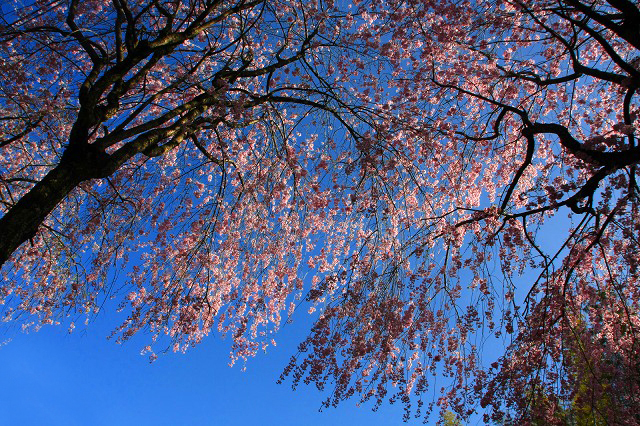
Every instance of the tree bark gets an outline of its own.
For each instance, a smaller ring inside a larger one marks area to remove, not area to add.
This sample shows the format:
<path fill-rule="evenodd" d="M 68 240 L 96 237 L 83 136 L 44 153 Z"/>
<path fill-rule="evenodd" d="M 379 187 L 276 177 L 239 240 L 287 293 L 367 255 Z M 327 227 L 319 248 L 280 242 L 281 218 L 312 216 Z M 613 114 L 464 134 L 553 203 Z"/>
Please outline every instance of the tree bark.
<path fill-rule="evenodd" d="M 47 173 L 32 189 L 18 200 L 0 220 L 0 266 L 2 266 L 21 245 L 34 237 L 46 218 L 68 194 L 82 182 L 90 179 L 105 177 L 113 173 L 113 164 L 109 155 L 90 144 L 85 143 L 69 144 L 58 165 Z"/>
<path fill-rule="evenodd" d="M 65 197 L 82 181 L 73 170 L 72 163 L 62 163 L 52 170 L 13 206 L 9 210 L 0 220 L 0 266 L 6 262 L 14 251 L 27 241 L 34 237 L 40 226 L 46 218 Z"/>

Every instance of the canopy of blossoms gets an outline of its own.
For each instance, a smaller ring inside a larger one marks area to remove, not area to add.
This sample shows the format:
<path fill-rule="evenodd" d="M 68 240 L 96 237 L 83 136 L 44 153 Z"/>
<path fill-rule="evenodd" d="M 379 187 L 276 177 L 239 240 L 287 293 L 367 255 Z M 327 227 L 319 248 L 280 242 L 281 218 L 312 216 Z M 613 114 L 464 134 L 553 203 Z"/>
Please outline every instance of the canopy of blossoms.
<path fill-rule="evenodd" d="M 245 359 L 271 343 L 275 333 L 297 307 L 317 313 L 317 322 L 283 374 L 295 384 L 312 383 L 328 392 L 327 406 L 349 399 L 404 402 L 407 416 L 428 417 L 435 406 L 465 418 L 478 411 L 495 420 L 550 424 L 580 423 L 640 424 L 639 256 L 638 109 L 637 91 L 640 86 L 640 8 L 635 1 L 419 0 L 398 1 L 175 0 L 50 0 L 3 4 L 0 26 L 0 306 L 4 320 L 32 327 L 92 318 L 106 301 L 114 298 L 128 318 L 113 333 L 122 341 L 145 329 L 152 336 L 146 351 L 186 350 L 214 331 L 233 340 L 232 360 Z"/>

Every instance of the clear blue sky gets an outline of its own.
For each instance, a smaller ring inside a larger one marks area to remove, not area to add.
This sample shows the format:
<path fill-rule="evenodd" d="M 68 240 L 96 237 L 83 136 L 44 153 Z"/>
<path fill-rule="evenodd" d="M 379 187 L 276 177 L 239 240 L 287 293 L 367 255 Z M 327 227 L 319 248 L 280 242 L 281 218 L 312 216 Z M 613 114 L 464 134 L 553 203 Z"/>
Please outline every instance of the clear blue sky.
<path fill-rule="evenodd" d="M 241 364 L 231 368 L 227 366 L 229 341 L 215 337 L 207 339 L 202 345 L 184 354 L 167 353 L 150 365 L 147 357 L 139 354 L 143 340 L 138 338 L 123 345 L 106 339 L 113 319 L 105 315 L 84 332 L 80 326 L 69 336 L 62 327 L 47 327 L 36 333 L 0 332 L 0 342 L 11 336 L 13 340 L 0 348 L 0 426 L 27 426 L 212 425 L 402 425 L 402 407 L 386 405 L 377 412 L 371 412 L 371 405 L 356 407 L 356 400 L 348 401 L 338 408 L 317 412 L 324 395 L 311 386 L 302 386 L 293 392 L 289 383 L 277 385 L 276 380 L 305 333 L 304 326 L 286 326 L 281 332 L 278 346 L 249 361 L 243 373 Z M 410 424 L 422 424 L 420 418 Z"/>
<path fill-rule="evenodd" d="M 122 345 L 106 338 L 119 321 L 105 309 L 87 329 L 79 325 L 72 334 L 66 333 L 66 327 L 47 327 L 38 332 L 23 334 L 0 323 L 0 343 L 11 337 L 12 341 L 0 348 L 0 426 L 147 426 L 271 425 L 286 426 L 342 425 L 353 426 L 402 425 L 403 406 L 386 404 L 376 412 L 372 412 L 370 404 L 358 407 L 356 398 L 345 402 L 340 406 L 317 412 L 327 394 L 318 391 L 315 387 L 302 385 L 294 392 L 289 382 L 279 385 L 275 382 L 300 343 L 311 328 L 310 317 L 302 310 L 296 312 L 294 324 L 285 326 L 276 337 L 278 345 L 248 361 L 244 373 L 241 364 L 228 368 L 229 341 L 212 335 L 199 346 L 183 354 L 168 353 L 160 356 L 153 365 L 139 351 L 149 342 L 149 336 L 141 335 Z M 561 214 L 550 220 L 545 230 L 549 236 L 565 234 L 569 221 Z M 519 279 L 519 292 L 526 292 L 535 276 L 529 273 Z M 543 241 L 546 250 L 557 249 L 563 240 L 550 237 Z M 500 346 L 490 347 L 489 355 L 500 356 Z M 475 415 L 470 424 L 481 424 L 481 415 Z M 408 425 L 422 424 L 422 418 L 409 421 Z"/>

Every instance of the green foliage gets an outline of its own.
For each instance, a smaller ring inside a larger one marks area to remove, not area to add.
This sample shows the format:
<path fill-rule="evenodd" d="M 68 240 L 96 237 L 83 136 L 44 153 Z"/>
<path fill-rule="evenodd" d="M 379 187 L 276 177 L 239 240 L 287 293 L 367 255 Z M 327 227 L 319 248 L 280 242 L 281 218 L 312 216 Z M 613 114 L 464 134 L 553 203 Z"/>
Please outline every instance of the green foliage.
<path fill-rule="evenodd" d="M 444 413 L 442 417 L 442 424 L 445 426 L 462 426 L 462 422 L 460 420 L 456 415 L 456 414 L 449 410 Z"/>

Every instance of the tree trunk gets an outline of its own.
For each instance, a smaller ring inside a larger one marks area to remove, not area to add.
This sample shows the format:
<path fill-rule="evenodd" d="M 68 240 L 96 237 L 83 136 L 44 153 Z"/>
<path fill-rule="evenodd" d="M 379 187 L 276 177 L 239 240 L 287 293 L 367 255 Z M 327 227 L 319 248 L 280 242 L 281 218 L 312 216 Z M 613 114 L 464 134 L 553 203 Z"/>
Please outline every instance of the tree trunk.
<path fill-rule="evenodd" d="M 23 243 L 34 237 L 40 226 L 46 218 L 55 208 L 83 179 L 77 173 L 72 162 L 63 161 L 52 170 L 13 206 L 9 210 L 0 220 L 0 267 L 6 262 L 15 250 L 19 248 Z"/>

